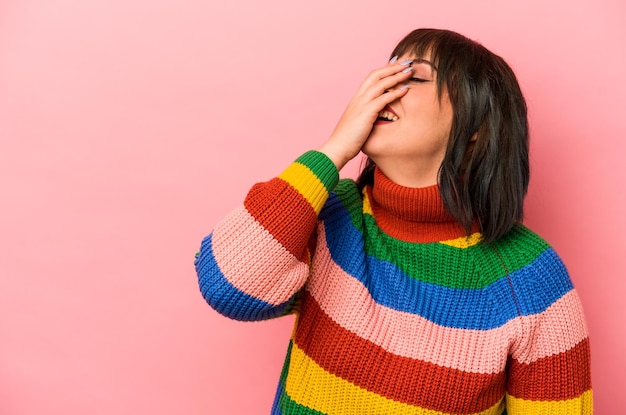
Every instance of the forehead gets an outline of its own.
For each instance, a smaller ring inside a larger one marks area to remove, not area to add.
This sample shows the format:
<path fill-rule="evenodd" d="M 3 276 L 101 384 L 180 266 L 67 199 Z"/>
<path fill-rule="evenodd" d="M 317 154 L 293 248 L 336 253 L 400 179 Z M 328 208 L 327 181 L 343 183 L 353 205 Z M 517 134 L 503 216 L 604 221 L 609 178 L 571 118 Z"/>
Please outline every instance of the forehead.
<path fill-rule="evenodd" d="M 437 69 L 435 65 L 429 60 L 421 58 L 415 58 L 412 63 L 411 65 L 414 69 L 418 69 L 429 72 L 435 72 Z"/>

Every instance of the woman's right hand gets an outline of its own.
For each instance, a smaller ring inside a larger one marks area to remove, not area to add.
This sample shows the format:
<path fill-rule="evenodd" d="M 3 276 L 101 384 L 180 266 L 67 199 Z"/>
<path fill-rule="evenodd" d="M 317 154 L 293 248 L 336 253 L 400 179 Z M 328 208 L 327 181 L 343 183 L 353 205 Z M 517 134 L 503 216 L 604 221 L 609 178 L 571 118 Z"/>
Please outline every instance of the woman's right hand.
<path fill-rule="evenodd" d="M 333 132 L 327 141 L 319 150 L 327 155 L 340 170 L 344 165 L 358 154 L 369 136 L 380 111 L 387 105 L 400 98 L 407 93 L 408 89 L 398 85 L 403 84 L 411 75 L 412 69 L 410 65 L 412 61 L 408 60 L 398 63 L 392 59 L 391 63 L 382 68 L 372 71 L 365 79 L 348 105 Z"/>

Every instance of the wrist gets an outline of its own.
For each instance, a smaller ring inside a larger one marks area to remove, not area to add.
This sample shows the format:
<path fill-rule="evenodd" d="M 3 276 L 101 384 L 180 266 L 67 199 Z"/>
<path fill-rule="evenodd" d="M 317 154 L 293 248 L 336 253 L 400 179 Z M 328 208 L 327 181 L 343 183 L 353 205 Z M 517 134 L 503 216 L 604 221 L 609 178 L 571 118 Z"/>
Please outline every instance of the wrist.
<path fill-rule="evenodd" d="M 330 143 L 326 143 L 319 148 L 318 151 L 326 155 L 333 163 L 337 168 L 338 171 L 342 169 L 352 157 L 345 156 L 345 154 Z"/>

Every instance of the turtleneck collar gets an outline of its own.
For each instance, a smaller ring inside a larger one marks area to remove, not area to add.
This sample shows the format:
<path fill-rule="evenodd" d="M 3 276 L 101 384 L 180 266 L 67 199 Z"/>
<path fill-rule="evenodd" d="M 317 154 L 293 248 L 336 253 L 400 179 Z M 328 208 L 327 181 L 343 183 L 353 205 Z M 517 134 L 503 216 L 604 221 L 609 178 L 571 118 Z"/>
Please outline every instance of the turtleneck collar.
<path fill-rule="evenodd" d="M 412 188 L 401 186 L 389 180 L 377 166 L 374 175 L 374 185 L 367 187 L 373 214 L 377 224 L 383 232 L 394 238 L 409 242 L 427 243 L 455 239 L 466 236 L 464 229 L 445 209 L 439 191 L 439 185 L 434 185 L 421 188 Z"/>

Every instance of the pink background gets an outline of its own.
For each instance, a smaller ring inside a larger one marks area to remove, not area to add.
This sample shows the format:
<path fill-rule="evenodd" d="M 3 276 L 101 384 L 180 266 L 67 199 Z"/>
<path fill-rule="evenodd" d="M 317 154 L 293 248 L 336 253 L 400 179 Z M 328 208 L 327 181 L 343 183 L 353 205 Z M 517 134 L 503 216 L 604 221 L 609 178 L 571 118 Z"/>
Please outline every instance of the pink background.
<path fill-rule="evenodd" d="M 234 322 L 221 317 L 202 301 L 192 263 L 201 239 L 222 216 L 241 201 L 251 183 L 272 177 L 303 151 L 323 144 L 354 90 L 369 70 L 385 63 L 390 50 L 404 34 L 416 27 L 450 28 L 478 40 L 507 59 L 517 73 L 530 107 L 533 178 L 527 202 L 527 223 L 551 242 L 566 262 L 586 308 L 591 335 L 596 409 L 599 414 L 621 413 L 626 382 L 626 331 L 623 306 L 626 287 L 625 140 L 626 7 L 624 1 L 437 1 L 318 1 L 96 0 L 4 0 L 0 8 L 0 414 L 263 414 L 269 411 L 293 321 L 291 317 L 258 324 Z M 356 164 L 342 173 L 353 176 Z"/>

